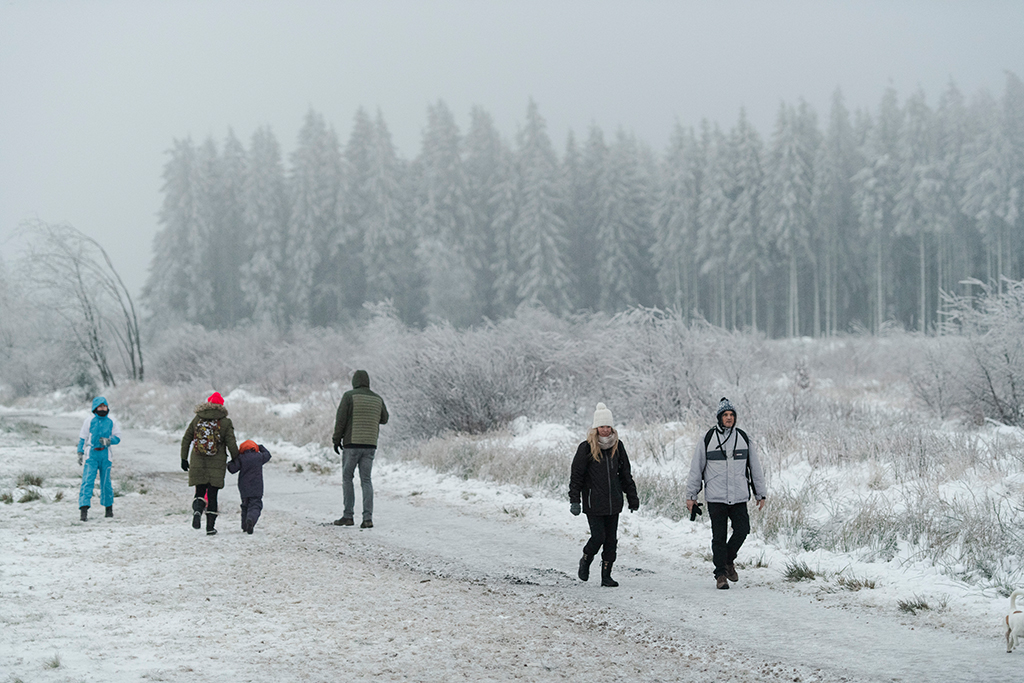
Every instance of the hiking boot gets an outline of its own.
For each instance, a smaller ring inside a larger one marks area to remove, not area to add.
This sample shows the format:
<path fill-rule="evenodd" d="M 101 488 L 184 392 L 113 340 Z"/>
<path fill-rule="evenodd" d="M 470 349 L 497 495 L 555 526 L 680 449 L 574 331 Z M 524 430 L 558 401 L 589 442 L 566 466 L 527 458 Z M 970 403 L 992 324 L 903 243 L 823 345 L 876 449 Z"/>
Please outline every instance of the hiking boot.
<path fill-rule="evenodd" d="M 373 523 L 371 520 L 367 519 L 368 520 L 365 520 L 361 523 L 360 528 L 366 529 L 371 528 L 373 528 Z"/>
<path fill-rule="evenodd" d="M 725 575 L 728 580 L 732 582 L 738 582 L 739 578 L 734 564 L 731 563 L 726 565 L 725 570 Z"/>
<path fill-rule="evenodd" d="M 192 527 L 197 530 L 201 528 L 201 518 L 206 509 L 206 502 L 204 498 L 195 497 L 192 507 L 193 513 Z"/>
<path fill-rule="evenodd" d="M 107 518 L 111 518 L 115 515 L 113 515 L 113 510 L 112 506 L 106 506 L 105 511 L 105 517 Z"/>
<path fill-rule="evenodd" d="M 80 521 L 85 522 L 88 518 L 88 514 L 89 506 L 81 506 L 80 509 Z"/>
<path fill-rule="evenodd" d="M 579 563 L 578 578 L 582 581 L 589 581 L 590 567 L 594 557 L 593 555 L 588 555 L 584 553 Z"/>
<path fill-rule="evenodd" d="M 729 585 L 727 577 L 723 574 L 716 577 L 716 589 L 729 589 Z"/>
<path fill-rule="evenodd" d="M 206 535 L 214 535 L 218 532 L 215 528 L 215 523 L 217 515 L 216 512 L 212 512 L 206 514 Z"/>
<path fill-rule="evenodd" d="M 246 519 L 243 524 L 243 528 L 245 532 L 250 535 L 253 534 L 254 527 L 255 523 L 252 519 Z"/>
<path fill-rule="evenodd" d="M 353 526 L 354 522 L 353 518 L 349 517 L 343 517 L 336 520 L 332 523 L 337 526 Z"/>
<path fill-rule="evenodd" d="M 602 576 L 601 585 L 604 587 L 618 587 L 619 583 L 611 578 L 611 573 L 613 562 L 609 561 L 602 561 Z"/>

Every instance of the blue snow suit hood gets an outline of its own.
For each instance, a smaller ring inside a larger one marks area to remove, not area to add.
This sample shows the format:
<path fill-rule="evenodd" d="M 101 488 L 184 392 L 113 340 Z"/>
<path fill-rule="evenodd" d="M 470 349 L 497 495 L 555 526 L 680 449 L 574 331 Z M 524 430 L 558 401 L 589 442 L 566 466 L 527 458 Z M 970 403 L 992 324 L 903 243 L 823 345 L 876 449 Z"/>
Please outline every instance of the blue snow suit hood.
<path fill-rule="evenodd" d="M 102 451 L 108 448 L 101 443 L 101 439 L 110 439 L 110 445 L 117 445 L 120 441 L 120 437 L 113 434 L 114 424 L 109 416 L 101 416 L 93 414 L 88 431 L 89 445 L 90 450 Z M 92 409 L 94 413 L 99 406 L 105 404 L 109 406 L 105 397 L 99 396 L 92 400 Z M 86 446 L 84 438 L 79 438 L 78 452 L 83 452 Z"/>

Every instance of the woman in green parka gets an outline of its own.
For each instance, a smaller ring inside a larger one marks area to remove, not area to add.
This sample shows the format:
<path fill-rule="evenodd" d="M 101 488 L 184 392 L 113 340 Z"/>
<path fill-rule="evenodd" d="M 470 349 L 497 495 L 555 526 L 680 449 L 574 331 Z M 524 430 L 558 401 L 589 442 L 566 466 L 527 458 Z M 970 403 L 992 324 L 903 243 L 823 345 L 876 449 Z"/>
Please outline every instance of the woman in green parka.
<path fill-rule="evenodd" d="M 232 422 L 224 405 L 224 398 L 216 391 L 203 403 L 196 406 L 195 415 L 185 432 L 181 445 L 181 469 L 189 473 L 189 486 L 195 486 L 192 527 L 200 529 L 202 515 L 206 512 L 206 534 L 211 535 L 216 534 L 215 523 L 218 509 L 217 496 L 219 490 L 224 487 L 227 457 L 229 452 L 233 460 L 239 456 Z"/>

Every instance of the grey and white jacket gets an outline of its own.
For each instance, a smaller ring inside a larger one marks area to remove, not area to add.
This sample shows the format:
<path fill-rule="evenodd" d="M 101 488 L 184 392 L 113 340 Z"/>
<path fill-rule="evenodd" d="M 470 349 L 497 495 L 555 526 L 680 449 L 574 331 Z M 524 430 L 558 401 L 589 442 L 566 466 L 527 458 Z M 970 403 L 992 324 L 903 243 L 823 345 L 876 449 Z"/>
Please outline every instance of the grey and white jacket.
<path fill-rule="evenodd" d="M 750 480 L 757 500 L 764 499 L 767 491 L 764 476 L 755 445 L 743 431 L 737 428 L 725 430 L 717 426 L 699 440 L 692 458 L 686 489 L 687 500 L 695 500 L 703 487 L 706 502 L 735 504 L 749 501 L 751 491 L 748 487 L 747 470 L 749 462 Z"/>

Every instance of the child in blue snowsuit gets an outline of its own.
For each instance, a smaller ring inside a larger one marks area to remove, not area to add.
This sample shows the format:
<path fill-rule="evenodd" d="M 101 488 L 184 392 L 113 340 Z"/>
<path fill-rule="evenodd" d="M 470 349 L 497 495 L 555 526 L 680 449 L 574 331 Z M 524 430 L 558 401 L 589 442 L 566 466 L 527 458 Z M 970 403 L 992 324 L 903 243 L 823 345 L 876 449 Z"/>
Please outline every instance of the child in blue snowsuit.
<path fill-rule="evenodd" d="M 247 440 L 239 445 L 239 453 L 237 458 L 230 460 L 227 464 L 228 471 L 232 473 L 238 473 L 238 486 L 241 499 L 241 529 L 251 535 L 263 509 L 262 497 L 264 489 L 262 471 L 263 465 L 271 459 L 271 453 L 262 445 L 257 445 L 253 440 Z"/>
<path fill-rule="evenodd" d="M 92 403 L 92 417 L 86 418 L 81 429 L 77 448 L 79 465 L 84 465 L 79 496 L 80 520 L 86 522 L 97 472 L 99 472 L 101 481 L 101 504 L 106 507 L 105 517 L 113 517 L 113 490 L 111 480 L 111 465 L 110 446 L 120 443 L 120 427 L 116 420 L 108 416 L 109 407 L 105 398 L 101 396 L 95 398 Z M 88 449 L 88 455 L 84 452 Z"/>

